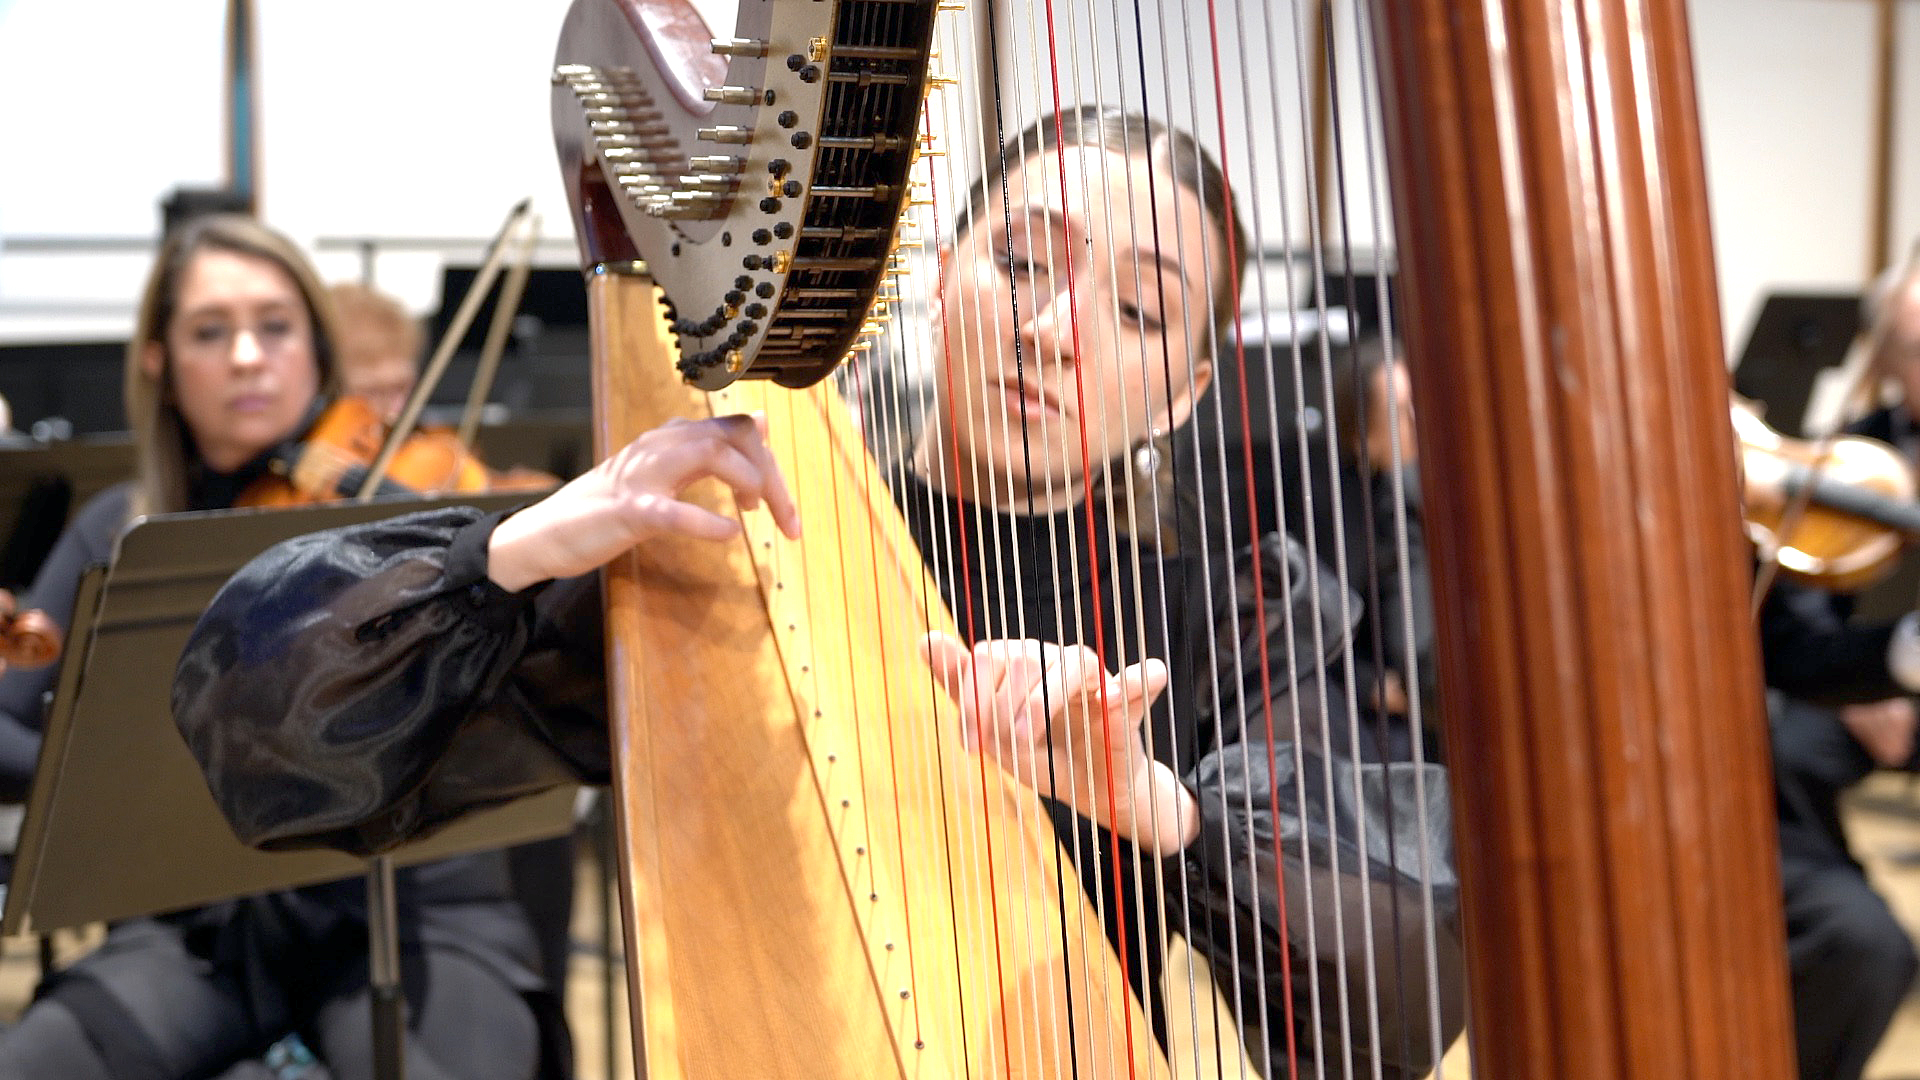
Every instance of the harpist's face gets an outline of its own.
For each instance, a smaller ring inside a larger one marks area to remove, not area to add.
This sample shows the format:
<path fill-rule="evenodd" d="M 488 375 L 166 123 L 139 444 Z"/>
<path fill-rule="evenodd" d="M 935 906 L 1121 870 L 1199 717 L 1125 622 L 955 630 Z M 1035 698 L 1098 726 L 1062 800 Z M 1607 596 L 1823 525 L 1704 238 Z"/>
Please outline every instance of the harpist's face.
<path fill-rule="evenodd" d="M 169 379 L 174 401 L 204 463 L 217 471 L 232 471 L 291 434 L 318 393 L 319 378 L 312 318 L 294 278 L 270 259 L 210 248 L 194 256 L 180 277 L 172 318 L 164 330 L 165 346 L 151 345 L 142 360 L 150 377 Z"/>
<path fill-rule="evenodd" d="M 938 477 L 951 476 L 959 459 L 959 489 L 977 501 L 1019 511 L 1061 509 L 1083 497 L 1089 480 L 1156 431 L 1163 433 L 1182 423 L 1212 373 L 1205 356 L 1214 282 L 1225 259 L 1221 231 L 1193 192 L 1150 168 L 1147 161 L 1089 146 L 1066 150 L 1064 210 L 1059 159 L 1051 151 L 1009 171 L 1004 205 L 997 192 L 953 250 L 940 299 L 941 339 L 934 352 L 950 369 L 935 380 L 933 437 L 922 450 L 921 468 Z"/>

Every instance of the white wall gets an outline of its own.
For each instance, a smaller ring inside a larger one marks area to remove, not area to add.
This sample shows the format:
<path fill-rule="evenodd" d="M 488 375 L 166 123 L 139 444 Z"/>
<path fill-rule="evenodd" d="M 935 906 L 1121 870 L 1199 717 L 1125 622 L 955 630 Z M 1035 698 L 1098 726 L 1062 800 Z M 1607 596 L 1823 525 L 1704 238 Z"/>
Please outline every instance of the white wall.
<path fill-rule="evenodd" d="M 261 189 L 266 217 L 303 241 L 363 234 L 486 238 L 513 201 L 531 195 L 548 222 L 547 261 L 567 261 L 565 204 L 549 149 L 547 71 L 566 0 L 466 3 L 449 0 L 259 0 Z M 221 180 L 223 0 L 81 5 L 62 0 L 12 0 L 0 5 L 0 235 L 147 236 L 154 231 L 157 199 L 173 186 Z M 1872 0 L 1691 0 L 1728 348 L 1736 349 L 1764 290 L 1785 285 L 1856 287 L 1865 272 Z M 1304 237 L 1306 168 L 1301 158 L 1292 18 L 1277 0 L 1270 40 L 1257 3 L 1248 2 L 1245 28 L 1222 6 L 1221 51 L 1249 56 L 1255 78 L 1226 85 L 1230 168 L 1243 192 L 1259 189 L 1265 245 Z M 122 334 L 145 261 L 143 254 L 64 256 L 0 252 L 0 339 Z M 1217 144 L 1205 6 L 1166 0 L 1142 5 L 1151 15 L 1164 7 L 1173 54 L 1195 58 L 1195 85 L 1155 86 L 1160 110 Z M 1899 232 L 1920 235 L 1920 0 L 1900 3 L 1906 67 L 1901 86 Z M 1063 73 L 1065 98 L 1118 100 L 1121 73 L 1139 65 L 1111 34 L 1133 5 L 1089 0 L 1075 18 L 1099 23 L 1101 47 L 1075 50 Z M 437 304 L 438 255 L 385 257 L 379 280 L 422 310 Z M 1344 94 L 1355 166 L 1348 190 L 1366 206 L 1352 62 Z M 1287 215 L 1280 214 L 1281 177 L 1266 146 L 1249 156 L 1247 142 L 1269 143 L 1275 131 L 1286 146 Z M 1029 69 L 1014 105 L 1027 120 L 1050 89 Z M 1042 4 L 1012 4 L 1014 36 L 1034 38 Z M 329 276 L 357 276 L 355 256 L 339 251 L 320 258 Z M 1369 215 L 1358 214 L 1354 244 L 1372 245 Z M 1279 120 L 1262 96 L 1270 82 L 1282 93 Z M 1147 86 L 1159 80 L 1159 50 L 1149 46 Z M 1340 36 L 1350 38 L 1347 4 L 1340 3 Z M 1126 91 L 1134 103 L 1142 91 L 1137 74 Z M 977 85 L 961 90 L 978 112 Z M 1254 89 L 1250 122 L 1242 94 Z"/>
<path fill-rule="evenodd" d="M 1867 275 L 1874 46 L 1872 0 L 1690 0 L 1724 325 L 1729 353 L 1736 355 L 1767 291 L 1784 287 L 1856 289 Z M 1898 90 L 1895 233 L 1903 239 L 1920 235 L 1920 4 L 1901 2 L 1902 66 Z M 1907 244 L 1899 239 L 1893 249 L 1897 258 Z"/>

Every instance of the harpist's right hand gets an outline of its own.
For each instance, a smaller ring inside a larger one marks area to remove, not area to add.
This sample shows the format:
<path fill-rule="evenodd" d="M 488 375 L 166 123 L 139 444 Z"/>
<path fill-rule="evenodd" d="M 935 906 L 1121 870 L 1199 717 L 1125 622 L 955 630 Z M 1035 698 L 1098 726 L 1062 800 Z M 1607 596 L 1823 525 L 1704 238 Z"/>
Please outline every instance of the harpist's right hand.
<path fill-rule="evenodd" d="M 488 548 L 488 577 L 511 592 L 544 580 L 576 576 L 598 568 L 651 537 L 665 533 L 720 541 L 739 534 L 739 522 L 680 498 L 687 487 L 710 476 L 730 487 L 739 506 L 750 511 L 764 503 L 785 534 L 797 539 L 800 527 L 797 510 L 754 416 L 733 415 L 696 421 L 673 421 L 642 435 L 620 451 L 544 499 L 504 520 L 494 531 Z"/>

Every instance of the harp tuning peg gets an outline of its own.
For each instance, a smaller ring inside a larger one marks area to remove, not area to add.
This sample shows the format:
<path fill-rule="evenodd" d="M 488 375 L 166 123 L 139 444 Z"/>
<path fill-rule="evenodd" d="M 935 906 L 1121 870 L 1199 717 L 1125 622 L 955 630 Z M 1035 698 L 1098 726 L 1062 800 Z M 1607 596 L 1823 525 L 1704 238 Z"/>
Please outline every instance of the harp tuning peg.
<path fill-rule="evenodd" d="M 704 141 L 728 144 L 749 144 L 752 140 L 752 130 L 744 127 L 723 125 L 721 126 L 698 128 L 697 137 Z"/>
<path fill-rule="evenodd" d="M 762 91 L 752 87 L 726 85 L 705 89 L 703 97 L 708 101 L 724 104 L 739 105 L 754 105 L 760 101 Z"/>
<path fill-rule="evenodd" d="M 714 54 L 758 58 L 766 56 L 769 44 L 764 40 L 739 38 L 716 38 L 711 40 L 711 47 Z"/>

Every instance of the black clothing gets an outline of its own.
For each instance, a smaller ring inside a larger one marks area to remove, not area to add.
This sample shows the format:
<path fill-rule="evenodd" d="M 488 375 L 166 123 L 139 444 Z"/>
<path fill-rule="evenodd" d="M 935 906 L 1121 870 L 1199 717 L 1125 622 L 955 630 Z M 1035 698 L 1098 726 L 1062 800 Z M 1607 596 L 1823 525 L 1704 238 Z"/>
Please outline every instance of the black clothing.
<path fill-rule="evenodd" d="M 1800 1076 L 1805 1080 L 1857 1080 L 1920 969 L 1913 942 L 1869 883 L 1849 849 L 1839 813 L 1840 796 L 1877 766 L 1843 724 L 1834 706 L 1910 695 L 1888 669 L 1888 650 L 1897 622 L 1854 618 L 1852 599 L 1787 581 L 1776 581 L 1763 601 L 1759 624 L 1773 750 L 1785 914 Z M 1860 420 L 1849 431 L 1915 448 L 1915 433 L 1903 409 L 1883 409 Z"/>
<path fill-rule="evenodd" d="M 77 1025 L 97 1047 L 113 1047 L 115 1072 L 127 1073 L 135 1061 L 152 1077 L 197 1076 L 232 1062 L 228 1054 L 255 1056 L 287 1032 L 303 1027 L 333 1046 L 350 1045 L 323 1029 L 319 1014 L 365 976 L 365 881 L 349 879 L 117 923 L 102 947 L 51 978 L 21 1025 L 0 1034 L 0 1076 L 33 1075 L 21 1062 L 80 1058 L 70 1038 Z M 568 1055 L 556 1003 L 542 979 L 534 934 L 513 894 L 504 854 L 495 851 L 399 870 L 400 940 L 422 971 L 459 968 L 502 1000 L 493 1032 L 504 1038 L 521 1030 L 520 1050 L 503 1043 L 494 1059 L 501 1067 L 539 1055 L 545 1037 L 548 1061 L 562 1065 Z M 27 603 L 45 609 L 63 629 L 71 622 L 75 586 L 88 564 L 108 560 L 128 517 L 131 485 L 106 490 L 83 507 L 37 577 Z M 40 744 L 40 698 L 54 678 L 51 668 L 0 675 L 0 796 L 19 802 L 29 787 Z M 190 478 L 190 502 L 198 510 L 223 505 L 264 467 L 258 462 L 232 475 L 197 471 Z M 297 669 L 272 666 L 256 674 L 269 681 L 289 682 Z M 442 984 L 445 1007 L 464 1008 L 450 976 Z M 33 1020 L 42 1006 L 66 1015 Z M 341 1061 L 337 1073 L 356 1075 L 352 1061 Z M 428 1058 L 452 1052 L 428 1046 Z M 415 1036 L 426 1014 L 415 1010 Z M 535 1015 L 547 1022 L 536 1038 Z M 529 1077 L 530 1070 L 496 1075 Z M 472 1007 L 486 1007 L 483 993 Z"/>
<path fill-rule="evenodd" d="M 174 714 L 223 811 L 246 842 L 267 847 L 323 844 L 361 852 L 380 850 L 476 807 L 577 776 L 602 782 L 608 771 L 598 575 L 553 582 L 508 595 L 485 578 L 485 548 L 498 517 L 450 508 L 289 540 L 256 559 L 220 590 L 182 656 L 175 685 Z M 1194 785 L 1222 754 L 1234 754 L 1271 701 L 1277 723 L 1292 722 L 1292 676 L 1309 679 L 1347 639 L 1338 592 L 1298 554 L 1263 579 L 1265 624 L 1256 618 L 1252 584 L 1226 555 L 1170 557 L 1110 532 L 1097 500 L 1090 531 L 1084 505 L 1053 515 L 1021 515 L 986 510 L 939 493 L 909 475 L 894 479 L 907 522 L 965 639 L 1026 638 L 1104 646 L 1109 671 L 1151 655 L 1167 661 L 1171 682 L 1147 723 L 1150 751 Z M 1055 803 L 1053 821 L 1079 862 L 1084 885 L 1108 897 L 1109 930 L 1159 942 L 1163 917 L 1188 922 L 1186 912 L 1140 901 L 1127 871 L 1113 903 L 1109 834 Z M 1187 878 L 1203 885 L 1240 872 L 1232 837 L 1248 835 L 1242 822 L 1224 844 L 1195 845 Z M 1156 1008 L 1157 947 L 1130 974 L 1143 1001 Z M 1345 723 L 1319 751 L 1330 757 L 1376 756 L 1353 746 Z M 1225 830 L 1218 799 L 1203 799 L 1202 829 Z M 1290 736 L 1269 748 L 1263 734 L 1253 753 L 1287 753 Z M 301 671 L 299 680 L 267 678 L 275 671 Z M 1182 866 L 1169 860 L 1167 881 L 1178 881 Z M 1203 919 L 1223 912 L 1199 906 Z M 1403 873 L 1405 858 L 1386 858 Z"/>
<path fill-rule="evenodd" d="M 121 485 L 105 490 L 85 504 L 49 554 L 30 589 L 19 597 L 20 609 L 42 609 L 63 632 L 71 625 L 78 581 L 92 564 L 109 561 L 118 534 L 127 522 L 131 485 Z M 44 709 L 43 699 L 53 686 L 59 668 L 56 664 L 37 669 L 11 670 L 0 676 L 0 803 L 17 804 L 25 801 L 39 756 Z"/>

